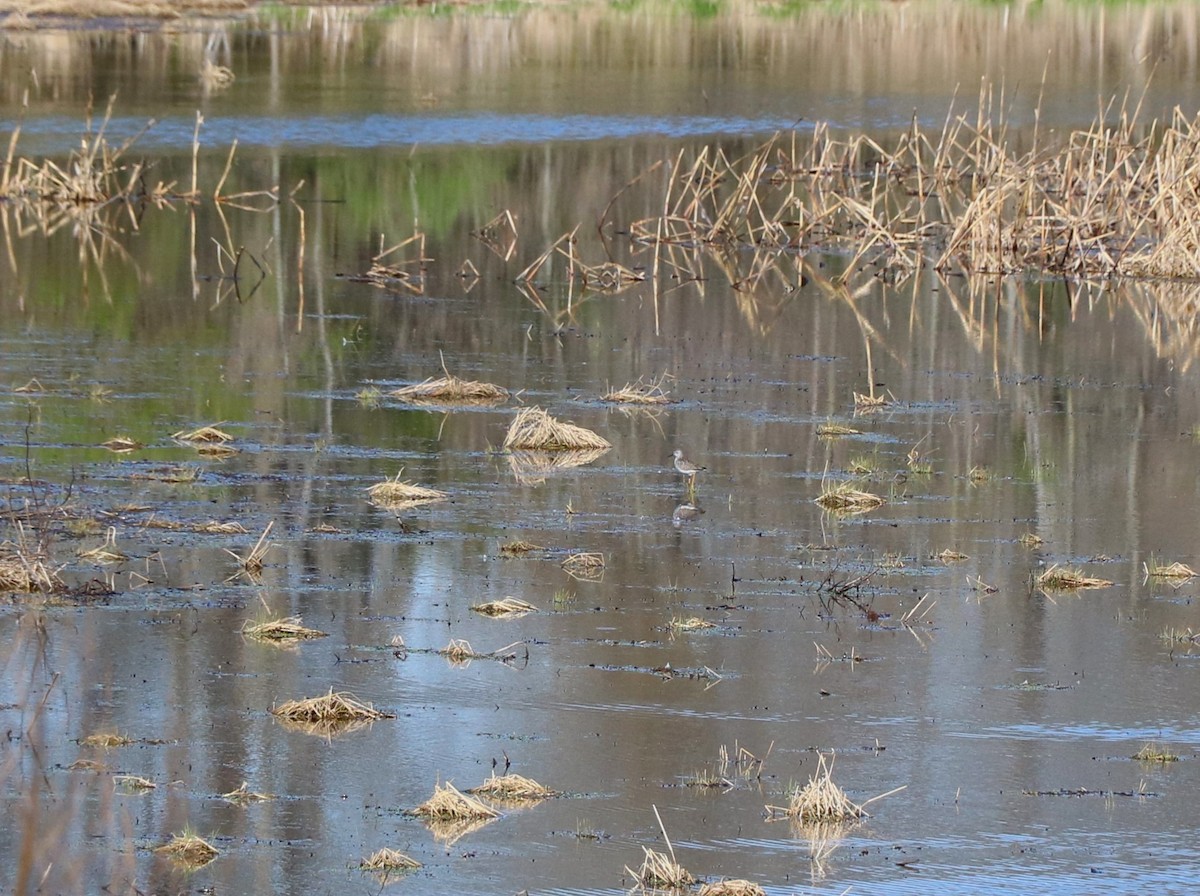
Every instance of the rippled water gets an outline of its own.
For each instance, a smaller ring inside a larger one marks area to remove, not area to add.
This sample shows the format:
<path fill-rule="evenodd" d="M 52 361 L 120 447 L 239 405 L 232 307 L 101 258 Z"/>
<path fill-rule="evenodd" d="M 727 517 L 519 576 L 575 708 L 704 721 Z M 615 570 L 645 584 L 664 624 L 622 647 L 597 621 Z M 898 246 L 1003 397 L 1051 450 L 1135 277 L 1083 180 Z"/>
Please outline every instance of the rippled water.
<path fill-rule="evenodd" d="M 1036 11 L 953 6 L 800 12 L 778 18 L 731 12 L 710 19 L 625 12 L 384 20 L 329 14 L 120 35 L 85 31 L 9 34 L 0 69 L 37 68 L 20 152 L 70 146 L 79 136 L 86 93 L 119 89 L 113 135 L 161 119 L 136 145 L 150 181 L 190 183 L 193 113 L 204 109 L 199 182 L 216 184 L 238 139 L 225 194 L 278 184 L 286 202 L 123 211 L 93 244 L 74 222 L 42 228 L 8 208 L 0 321 L 0 459 L 10 540 L 42 531 L 66 581 L 94 592 L 66 598 L 12 595 L 3 614 L 4 860 L 6 888 L 82 891 L 336 892 L 380 885 L 356 864 L 385 845 L 424 863 L 388 889 L 443 893 L 618 893 L 648 847 L 665 851 L 656 807 L 680 862 L 699 877 L 749 877 L 773 893 L 1185 892 L 1196 862 L 1196 674 L 1191 647 L 1196 581 L 1147 577 L 1149 563 L 1196 565 L 1195 427 L 1200 411 L 1190 284 L 970 281 L 923 271 L 895 288 L 876 278 L 847 301 L 793 270 L 738 292 L 713 257 L 701 282 L 586 294 L 552 261 L 536 305 L 513 277 L 577 224 L 582 257 L 603 260 L 598 219 L 618 260 L 637 267 L 653 260 L 620 232 L 658 209 L 662 194 L 626 183 L 708 140 L 735 157 L 799 118 L 885 134 L 919 116 L 937 123 L 961 84 L 1004 71 L 1014 125 L 1028 124 L 1037 91 L 1015 75 L 1048 70 L 1043 126 L 1069 129 L 1115 90 L 1141 91 L 1152 63 L 1154 107 L 1192 97 L 1194 8 L 1170 5 Z M 563 792 L 455 837 L 406 814 L 446 779 L 465 789 L 506 768 Z M 585 466 L 537 472 L 498 450 L 517 406 L 534 404 L 605 435 L 614 448 Z M 763 817 L 817 769 L 817 751 L 834 757 L 834 779 L 859 803 L 885 793 L 862 823 L 822 830 Z M 285 729 L 268 710 L 334 688 L 396 716 L 330 739 Z M 442 363 L 459 376 L 499 383 L 519 396 L 498 407 L 424 408 L 361 397 L 439 375 Z M 357 283 L 376 252 L 420 230 L 429 262 L 417 290 Z M 858 484 L 887 500 L 873 512 L 839 518 L 813 503 L 826 485 L 869 466 Z M 370 504 L 366 488 L 396 476 L 449 492 L 449 500 L 397 513 Z M 329 635 L 288 649 L 238 633 L 270 608 Z M 602 402 L 608 388 L 665 374 L 672 404 L 647 413 Z M 190 872 L 153 850 L 185 827 L 209 838 L 221 854 Z M 170 436 L 206 423 L 228 430 L 238 453 L 208 458 Z M 1107 588 L 1048 593 L 1034 580 L 1056 563 L 1114 582 Z M 203 94 L 193 75 L 206 45 L 239 76 L 227 91 Z M 507 208 L 519 233 L 508 260 L 472 234 Z M 539 608 L 518 620 L 485 619 L 469 607 L 511 595 Z M 454 638 L 510 657 L 454 665 L 436 653 Z M 561 563 L 580 550 L 605 556 L 602 579 L 572 579 Z M 236 566 L 269 522 L 271 547 L 259 580 Z M 676 446 L 703 466 L 693 495 L 670 465 Z M 124 560 L 104 565 L 78 555 L 103 543 L 109 526 Z M 854 393 L 873 388 L 895 400 L 877 412 L 855 413 Z M 242 807 L 220 798 L 243 782 L 275 799 Z M 239 271 L 216 245 L 247 249 L 266 276 Z M 764 759 L 751 775 L 719 762 L 722 747 Z M 1172 763 L 1131 759 L 1149 741 L 1179 755 Z M 190 531 L 209 519 L 243 524 L 242 536 Z M 99 446 L 118 434 L 146 445 L 125 456 Z M 60 508 L 41 531 L 14 525 L 42 508 Z M 79 741 L 101 731 L 133 741 L 107 750 Z M 508 559 L 500 547 L 519 538 L 547 549 Z M 132 792 L 116 775 L 140 775 L 158 786 Z M 838 270 L 845 258 L 812 256 L 815 270 Z M 833 421 L 859 431 L 830 439 L 819 430 Z M 861 50 L 859 77 L 835 48 Z M 714 627 L 689 633 L 674 625 L 694 616 Z M 928 31 L 939 14 L 955 41 Z M 693 786 L 723 771 L 726 787 Z"/>

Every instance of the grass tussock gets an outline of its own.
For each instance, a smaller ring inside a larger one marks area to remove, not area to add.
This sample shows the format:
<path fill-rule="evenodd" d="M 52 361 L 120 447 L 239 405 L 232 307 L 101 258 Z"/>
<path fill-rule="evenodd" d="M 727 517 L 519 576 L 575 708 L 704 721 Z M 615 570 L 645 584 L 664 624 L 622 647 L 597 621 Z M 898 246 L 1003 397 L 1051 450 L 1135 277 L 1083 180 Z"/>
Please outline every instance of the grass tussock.
<path fill-rule="evenodd" d="M 157 788 L 157 784 L 141 776 L 125 774 L 113 776 L 114 789 L 123 789 L 129 792 L 146 792 Z"/>
<path fill-rule="evenodd" d="M 824 438 L 833 438 L 837 437 L 861 434 L 861 430 L 848 426 L 831 422 L 827 422 L 819 425 L 817 428 L 817 436 Z"/>
<path fill-rule="evenodd" d="M 219 425 L 206 425 L 193 430 L 179 431 L 172 434 L 171 438 L 178 441 L 192 443 L 225 444 L 233 441 L 233 436 L 217 427 Z"/>
<path fill-rule="evenodd" d="M 562 569 L 574 578 L 584 580 L 594 581 L 602 578 L 606 567 L 605 557 L 602 553 L 594 552 L 576 552 L 569 555 L 561 564 Z"/>
<path fill-rule="evenodd" d="M 656 379 L 639 378 L 635 383 L 630 383 L 619 389 L 611 389 L 601 397 L 603 401 L 628 404 L 659 405 L 669 403 L 669 392 L 664 388 L 669 375 L 664 373 Z"/>
<path fill-rule="evenodd" d="M 412 870 L 422 867 L 421 863 L 398 851 L 390 848 L 385 847 L 378 850 L 370 856 L 361 860 L 359 866 L 361 870 L 380 872 L 391 872 Z"/>
<path fill-rule="evenodd" d="M 854 488 L 851 483 L 841 483 L 831 488 L 825 489 L 815 502 L 827 510 L 838 513 L 849 514 L 863 513 L 877 508 L 886 502 L 883 498 L 875 494 Z"/>
<path fill-rule="evenodd" d="M 510 395 L 508 390 L 492 383 L 464 380 L 449 373 L 443 361 L 443 377 L 429 378 L 422 382 L 391 391 L 388 396 L 409 403 L 420 404 L 432 403 L 494 405 L 507 400 Z"/>
<path fill-rule="evenodd" d="M 470 606 L 472 611 L 494 618 L 511 618 L 525 615 L 537 611 L 537 607 L 523 600 L 513 597 L 507 597 L 503 599 Z"/>
<path fill-rule="evenodd" d="M 102 443 L 101 446 L 114 453 L 129 453 L 145 447 L 144 444 L 135 439 L 125 436 L 116 436 Z"/>
<path fill-rule="evenodd" d="M 445 500 L 448 494 L 439 490 L 415 485 L 410 482 L 400 480 L 402 469 L 395 478 L 378 483 L 366 490 L 372 503 L 385 508 L 407 507 Z"/>
<path fill-rule="evenodd" d="M 27 594 L 36 593 L 51 594 L 63 591 L 67 586 L 58 574 L 58 570 L 50 566 L 46 558 L 35 552 L 12 545 L 0 545 L 0 590 Z"/>
<path fill-rule="evenodd" d="M 318 697 L 289 701 L 274 707 L 269 711 L 278 718 L 295 723 L 322 724 L 368 721 L 395 717 L 389 714 L 375 709 L 372 705 L 360 702 L 353 695 L 342 692 L 335 693 L 331 688 L 328 694 Z"/>
<path fill-rule="evenodd" d="M 1198 574 L 1189 566 L 1180 562 L 1165 564 L 1152 557 L 1144 566 L 1145 575 L 1149 578 L 1182 579 L 1194 578 Z"/>
<path fill-rule="evenodd" d="M 1046 590 L 1074 590 L 1092 588 L 1110 587 L 1115 583 L 1111 581 L 1086 575 L 1080 570 L 1063 567 L 1059 564 L 1055 564 L 1039 576 L 1037 580 L 1039 587 Z"/>
<path fill-rule="evenodd" d="M 300 616 L 272 619 L 257 623 L 245 623 L 239 632 L 245 636 L 259 640 L 275 642 L 284 642 L 322 638 L 328 636 L 325 632 L 304 626 Z"/>
<path fill-rule="evenodd" d="M 670 630 L 674 632 L 691 632 L 716 628 L 716 624 L 699 617 L 673 617 L 669 624 Z"/>
<path fill-rule="evenodd" d="M 511 558 L 517 558 L 526 556 L 532 552 L 544 550 L 541 546 L 521 540 L 516 540 L 505 543 L 500 546 L 500 553 L 502 557 Z"/>
<path fill-rule="evenodd" d="M 707 882 L 700 887 L 697 896 L 766 896 L 766 892 L 760 885 L 744 879 L 728 879 Z"/>
<path fill-rule="evenodd" d="M 483 784 L 466 791 L 470 794 L 484 796 L 497 800 L 522 801 L 532 801 L 546 799 L 558 796 L 558 792 L 546 787 L 535 780 L 516 774 L 497 776 L 493 773 Z"/>
<path fill-rule="evenodd" d="M 435 785 L 435 792 L 429 799 L 412 810 L 412 814 L 427 819 L 443 821 L 471 821 L 497 818 L 501 813 L 480 800 L 462 793 L 449 782 Z"/>
<path fill-rule="evenodd" d="M 209 864 L 220 852 L 204 839 L 193 833 L 186 832 L 174 836 L 169 842 L 159 847 L 155 851 L 169 856 L 182 864 L 192 867 L 198 867 Z"/>
<path fill-rule="evenodd" d="M 1131 758 L 1138 761 L 1145 762 L 1155 762 L 1162 763 L 1179 761 L 1179 755 L 1172 752 L 1160 744 L 1152 742 L 1146 742 Z"/>
<path fill-rule="evenodd" d="M 503 446 L 507 450 L 521 449 L 545 451 L 583 451 L 608 450 L 612 444 L 594 432 L 571 423 L 560 422 L 542 408 L 532 407 L 523 409 L 517 413 L 508 430 Z"/>
<path fill-rule="evenodd" d="M 87 747 L 97 747 L 107 749 L 134 744 L 135 741 L 123 735 L 109 732 L 100 732 L 88 735 L 79 740 L 79 745 Z"/>
<path fill-rule="evenodd" d="M 692 887 L 697 881 L 694 875 L 668 855 L 653 850 L 642 846 L 644 854 L 643 864 L 636 870 L 626 866 L 625 870 L 643 890 L 680 890 Z"/>
<path fill-rule="evenodd" d="M 222 799 L 237 805 L 245 805 L 250 803 L 268 801 L 274 799 L 273 795 L 251 791 L 247 782 L 243 781 L 239 787 L 232 791 L 222 794 Z"/>
<path fill-rule="evenodd" d="M 905 788 L 898 788 L 859 804 L 852 801 L 841 787 L 832 780 L 833 759 L 826 760 L 824 754 L 818 753 L 818 768 L 804 787 L 796 787 L 791 790 L 787 805 L 782 807 L 769 805 L 765 807 L 769 818 L 785 818 L 803 822 L 835 822 L 848 821 L 867 817 L 866 806 L 875 801 L 895 793 Z"/>

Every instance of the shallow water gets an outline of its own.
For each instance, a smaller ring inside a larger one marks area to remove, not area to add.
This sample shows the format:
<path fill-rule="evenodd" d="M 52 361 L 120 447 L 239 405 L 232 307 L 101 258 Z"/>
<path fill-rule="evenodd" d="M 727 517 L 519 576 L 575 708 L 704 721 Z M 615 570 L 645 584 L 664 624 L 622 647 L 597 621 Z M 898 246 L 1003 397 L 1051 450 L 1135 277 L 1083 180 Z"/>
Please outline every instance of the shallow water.
<path fill-rule="evenodd" d="M 48 233 L 9 211 L 0 310 L 0 469 L 9 517 L 62 506 L 45 530 L 64 579 L 95 593 L 54 599 L 16 594 L 3 614 L 3 802 L 13 823 L 0 832 L 6 889 L 46 877 L 45 890 L 327 892 L 379 885 L 355 866 L 380 846 L 398 847 L 424 865 L 388 888 L 438 893 L 613 893 L 629 887 L 644 847 L 665 851 L 656 807 L 680 862 L 700 877 L 748 877 L 775 893 L 1184 892 L 1196 863 L 1196 654 L 1162 633 L 1192 627 L 1197 583 L 1145 576 L 1153 561 L 1199 564 L 1194 464 L 1200 396 L 1188 285 L 966 280 L 923 272 L 895 288 L 875 279 L 848 302 L 786 268 L 755 290 L 734 291 L 711 258 L 704 282 L 599 295 L 568 287 L 561 263 L 546 273 L 540 309 L 511 280 L 576 223 L 584 259 L 605 258 L 593 224 L 632 177 L 709 137 L 732 156 L 748 152 L 794 112 L 795 83 L 851 111 L 820 116 L 884 135 L 907 123 L 919 88 L 926 122 L 944 117 L 954 86 L 997 71 L 1042 71 L 1047 40 L 1059 46 L 1045 106 L 1045 127 L 1084 125 L 1102 95 L 1144 86 L 1147 53 L 1158 54 L 1154 103 L 1190 100 L 1195 10 L 1156 4 L 1060 12 L 1053 38 L 1022 13 L 953 5 L 945 23 L 993 51 L 932 50 L 924 66 L 885 68 L 925 9 L 799 12 L 790 17 L 544 14 L 362 22 L 346 14 L 118 35 L 85 32 L 10 35 L 0 67 L 40 70 L 20 147 L 69 146 L 77 139 L 86 86 L 121 90 L 115 133 L 161 117 L 138 147 L 155 164 L 149 178 L 189 183 L 192 114 L 205 108 L 199 182 L 219 181 L 232 135 L 241 141 L 225 193 L 276 185 L 295 202 L 141 210 L 91 244 L 69 220 Z M 508 767 L 563 793 L 454 838 L 406 814 L 446 779 L 465 789 Z M 599 460 L 562 471 L 521 470 L 498 446 L 522 402 L 596 430 L 614 444 Z M 835 757 L 834 778 L 859 803 L 885 793 L 862 823 L 823 831 L 763 817 L 817 769 L 817 751 Z M 286 729 L 270 707 L 334 688 L 397 716 L 330 739 Z M 491 408 L 420 408 L 357 397 L 438 376 L 443 361 L 453 373 L 519 390 L 519 400 Z M 427 272 L 416 292 L 355 282 L 375 252 L 415 232 L 426 233 Z M 614 231 L 655 212 L 661 193 L 628 189 L 607 213 L 613 252 L 631 267 L 654 261 Z M 874 469 L 857 483 L 887 500 L 871 513 L 836 517 L 813 500 L 860 464 Z M 238 634 L 270 607 L 329 634 L 285 649 Z M 368 503 L 366 488 L 396 474 L 451 496 L 398 514 Z M 599 400 L 609 388 L 665 374 L 673 402 L 656 412 L 627 411 Z M 209 838 L 221 855 L 190 872 L 152 850 L 185 827 Z M 856 80 L 813 56 L 834 34 L 882 60 Z M 239 74 L 230 90 L 200 97 L 193 73 L 207 43 Z M 237 454 L 208 459 L 170 435 L 207 423 L 231 432 Z M 471 234 L 504 208 L 517 215 L 519 237 L 507 262 Z M 1034 581 L 1056 563 L 1114 582 L 1110 587 L 1054 593 Z M 759 775 L 725 767 L 729 787 L 692 786 L 740 745 L 764 760 Z M 512 594 L 539 608 L 518 620 L 485 619 L 469 607 Z M 436 653 L 453 639 L 516 655 L 455 666 Z M 561 562 L 578 550 L 604 554 L 602 580 L 572 579 Z M 262 577 L 239 575 L 236 561 L 273 522 Z M 704 466 L 693 496 L 670 465 L 675 446 Z M 102 565 L 76 555 L 100 545 L 109 526 L 126 560 Z M 248 250 L 267 276 L 233 268 L 213 244 Z M 241 807 L 220 798 L 243 782 L 275 799 Z M 606 100 L 578 93 L 638 71 L 654 92 L 618 80 Z M 853 394 L 873 387 L 895 401 L 856 415 Z M 185 527 L 213 520 L 242 523 L 246 535 L 202 534 Z M 120 732 L 134 743 L 105 750 L 79 743 L 94 732 Z M 1174 763 L 1131 759 L 1148 740 L 1180 755 Z M 143 794 L 117 786 L 116 774 L 139 774 L 158 785 Z M 548 549 L 510 560 L 499 548 L 518 538 Z M 98 446 L 118 434 L 147 446 L 124 456 Z M 1018 125 L 1037 94 L 1022 84 L 1011 107 Z M 95 520 L 94 532 L 71 535 L 65 516 Z M 475 59 L 476 76 L 459 78 L 450 58 Z M 831 421 L 860 431 L 833 439 L 817 431 Z M 693 616 L 715 627 L 687 633 L 671 625 Z M 846 259 L 809 257 L 814 270 L 836 271 Z M 435 84 L 437 107 L 407 121 Z"/>

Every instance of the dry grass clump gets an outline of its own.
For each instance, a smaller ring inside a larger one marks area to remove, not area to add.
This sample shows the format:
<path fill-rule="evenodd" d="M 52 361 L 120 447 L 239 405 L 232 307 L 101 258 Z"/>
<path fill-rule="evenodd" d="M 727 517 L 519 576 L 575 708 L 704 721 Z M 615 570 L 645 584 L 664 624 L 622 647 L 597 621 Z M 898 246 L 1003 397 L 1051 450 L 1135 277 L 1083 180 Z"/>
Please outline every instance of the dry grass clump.
<path fill-rule="evenodd" d="M 827 422 L 818 426 L 817 431 L 817 436 L 827 438 L 861 434 L 861 431 L 848 426 L 831 422 Z"/>
<path fill-rule="evenodd" d="M 504 449 L 526 449 L 547 451 L 608 450 L 612 444 L 594 432 L 571 423 L 560 422 L 543 409 L 535 407 L 519 410 L 510 426 L 503 444 Z"/>
<path fill-rule="evenodd" d="M 447 493 L 434 489 L 415 485 L 407 481 L 400 481 L 402 470 L 394 478 L 376 484 L 367 489 L 370 500 L 377 505 L 388 508 L 407 507 L 444 500 L 448 497 Z"/>
<path fill-rule="evenodd" d="M 466 793 L 483 795 L 496 800 L 531 801 L 556 797 L 558 793 L 532 779 L 516 774 L 510 774 L 497 777 L 494 772 L 482 785 L 469 789 Z"/>
<path fill-rule="evenodd" d="M 1044 540 L 1039 536 L 1031 532 L 1023 533 L 1018 540 L 1021 545 L 1030 548 L 1039 546 L 1044 543 Z"/>
<path fill-rule="evenodd" d="M 681 865 L 666 855 L 643 846 L 644 858 L 641 868 L 634 870 L 626 866 L 624 870 L 634 878 L 638 886 L 645 890 L 677 890 L 689 888 L 695 884 L 697 879 Z"/>
<path fill-rule="evenodd" d="M 1180 562 L 1174 562 L 1170 564 L 1164 564 L 1152 557 L 1148 563 L 1144 565 L 1145 576 L 1153 578 L 1186 579 L 1195 577 L 1197 573 L 1189 566 Z"/>
<path fill-rule="evenodd" d="M 132 438 L 125 436 L 116 436 L 100 444 L 101 446 L 115 453 L 126 453 L 138 450 L 144 447 L 144 444 Z"/>
<path fill-rule="evenodd" d="M 179 431 L 172 434 L 171 438 L 180 441 L 194 443 L 224 444 L 233 440 L 233 436 L 221 430 L 215 425 L 209 425 L 186 431 Z"/>
<path fill-rule="evenodd" d="M 453 664 L 465 664 L 471 660 L 484 658 L 489 655 L 476 652 L 472 647 L 469 642 L 464 639 L 451 639 L 447 646 L 437 652 Z"/>
<path fill-rule="evenodd" d="M 505 543 L 500 546 L 500 552 L 501 556 L 510 558 L 519 557 L 523 557 L 532 552 L 543 550 L 541 546 L 521 540 L 513 540 L 515 541 Z"/>
<path fill-rule="evenodd" d="M 113 776 L 114 789 L 119 788 L 123 788 L 132 792 L 144 792 L 156 789 L 157 784 L 141 776 L 125 774 Z"/>
<path fill-rule="evenodd" d="M 1177 761 L 1180 759 L 1179 755 L 1172 752 L 1161 745 L 1153 742 L 1146 742 L 1131 758 L 1138 761 L 1164 763 Z"/>
<path fill-rule="evenodd" d="M 658 379 L 646 380 L 640 377 L 635 383 L 627 384 L 620 389 L 611 389 L 601 399 L 610 402 L 634 404 L 666 404 L 669 400 L 664 384 L 668 378 L 668 374 L 663 373 Z"/>
<path fill-rule="evenodd" d="M 0 590 L 21 593 L 55 593 L 61 591 L 66 587 L 57 570 L 51 568 L 44 558 L 35 553 L 6 545 L 0 547 Z"/>
<path fill-rule="evenodd" d="M 495 404 L 506 401 L 510 394 L 508 390 L 500 386 L 485 382 L 464 380 L 445 372 L 443 376 L 435 378 L 429 378 L 420 383 L 394 390 L 388 393 L 389 397 L 416 404 L 427 403 Z"/>
<path fill-rule="evenodd" d="M 472 611 L 491 617 L 515 617 L 538 611 L 537 607 L 523 600 L 513 597 L 506 597 L 500 600 L 470 606 Z"/>
<path fill-rule="evenodd" d="M 791 790 L 787 806 L 782 807 L 767 805 L 766 810 L 771 818 L 783 817 L 803 821 L 841 821 L 861 818 L 867 816 L 864 807 L 851 801 L 841 787 L 832 781 L 833 759 L 827 762 L 823 754 L 818 753 L 818 768 L 803 788 L 795 787 Z"/>
<path fill-rule="evenodd" d="M 1160 639 L 1168 643 L 1178 643 L 1195 644 L 1200 643 L 1200 632 L 1195 632 L 1189 626 L 1185 629 L 1180 629 L 1168 626 L 1159 635 Z"/>
<path fill-rule="evenodd" d="M 217 64 L 207 57 L 203 62 L 199 74 L 199 80 L 206 89 L 213 90 L 223 89 L 231 85 L 235 79 L 234 71 L 225 66 Z"/>
<path fill-rule="evenodd" d="M 412 810 L 412 814 L 428 819 L 444 821 L 469 821 L 498 818 L 500 813 L 482 801 L 462 793 L 449 782 L 436 785 L 434 793 L 427 801 Z"/>
<path fill-rule="evenodd" d="M 603 553 L 593 552 L 577 552 L 569 555 L 561 564 L 561 568 L 574 578 L 585 580 L 598 580 L 602 578 L 606 565 L 606 561 Z"/>
<path fill-rule="evenodd" d="M 193 867 L 199 867 L 209 863 L 219 854 L 218 850 L 197 834 L 186 832 L 175 835 L 169 842 L 159 847 L 154 851 L 166 854 L 180 863 Z"/>
<path fill-rule="evenodd" d="M 79 742 L 80 746 L 92 747 L 111 748 L 133 744 L 135 741 L 125 736 L 114 733 L 104 732 L 100 732 L 85 736 Z"/>
<path fill-rule="evenodd" d="M 370 871 L 397 871 L 412 870 L 422 867 L 421 863 L 396 850 L 385 847 L 378 850 L 369 857 L 360 860 L 359 869 Z"/>
<path fill-rule="evenodd" d="M 245 623 L 240 630 L 241 634 L 255 639 L 276 642 L 313 639 L 326 637 L 328 633 L 303 626 L 300 616 L 292 616 L 263 621 L 258 623 Z"/>
<path fill-rule="evenodd" d="M 880 496 L 854 488 L 851 483 L 842 483 L 824 491 L 815 501 L 826 510 L 839 513 L 852 514 L 867 512 L 884 504 L 885 500 Z"/>
<path fill-rule="evenodd" d="M 222 799 L 235 804 L 242 805 L 255 802 L 269 801 L 275 798 L 272 795 L 250 791 L 248 782 L 244 781 L 239 787 L 232 791 L 222 794 Z"/>
<path fill-rule="evenodd" d="M 730 879 L 724 880 L 707 882 L 700 887 L 697 896 L 766 896 L 766 891 L 759 885 L 745 879 Z"/>
<path fill-rule="evenodd" d="M 122 562 L 129 559 L 127 555 L 117 549 L 116 544 L 116 532 L 115 527 L 109 527 L 103 544 L 96 548 L 78 552 L 80 558 L 103 564 Z"/>
<path fill-rule="evenodd" d="M 348 693 L 341 692 L 335 693 L 331 688 L 328 694 L 318 697 L 289 701 L 272 708 L 270 712 L 275 716 L 283 720 L 300 723 L 321 724 L 368 721 L 395 717 L 387 713 L 374 709 L 372 705 L 363 703 Z"/>
<path fill-rule="evenodd" d="M 1081 570 L 1065 568 L 1058 564 L 1054 564 L 1037 578 L 1038 587 L 1049 590 L 1074 590 L 1078 589 L 1108 587 L 1114 585 L 1112 581 L 1085 575 Z"/>
<path fill-rule="evenodd" d="M 715 628 L 716 624 L 699 617 L 675 617 L 670 621 L 669 626 L 672 631 L 683 632 L 690 632 Z"/>

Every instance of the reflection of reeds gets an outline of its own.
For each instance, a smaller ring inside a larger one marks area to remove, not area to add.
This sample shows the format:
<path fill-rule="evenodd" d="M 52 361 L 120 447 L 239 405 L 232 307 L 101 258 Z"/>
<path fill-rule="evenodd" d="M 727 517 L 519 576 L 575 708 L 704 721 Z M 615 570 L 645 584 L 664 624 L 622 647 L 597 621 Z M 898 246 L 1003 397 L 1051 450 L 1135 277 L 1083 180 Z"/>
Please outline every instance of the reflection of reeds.
<path fill-rule="evenodd" d="M 505 453 L 513 475 L 520 484 L 535 485 L 543 481 L 548 474 L 577 468 L 591 463 L 603 456 L 609 449 L 605 448 L 563 451 L 529 450 L 515 450 Z"/>

